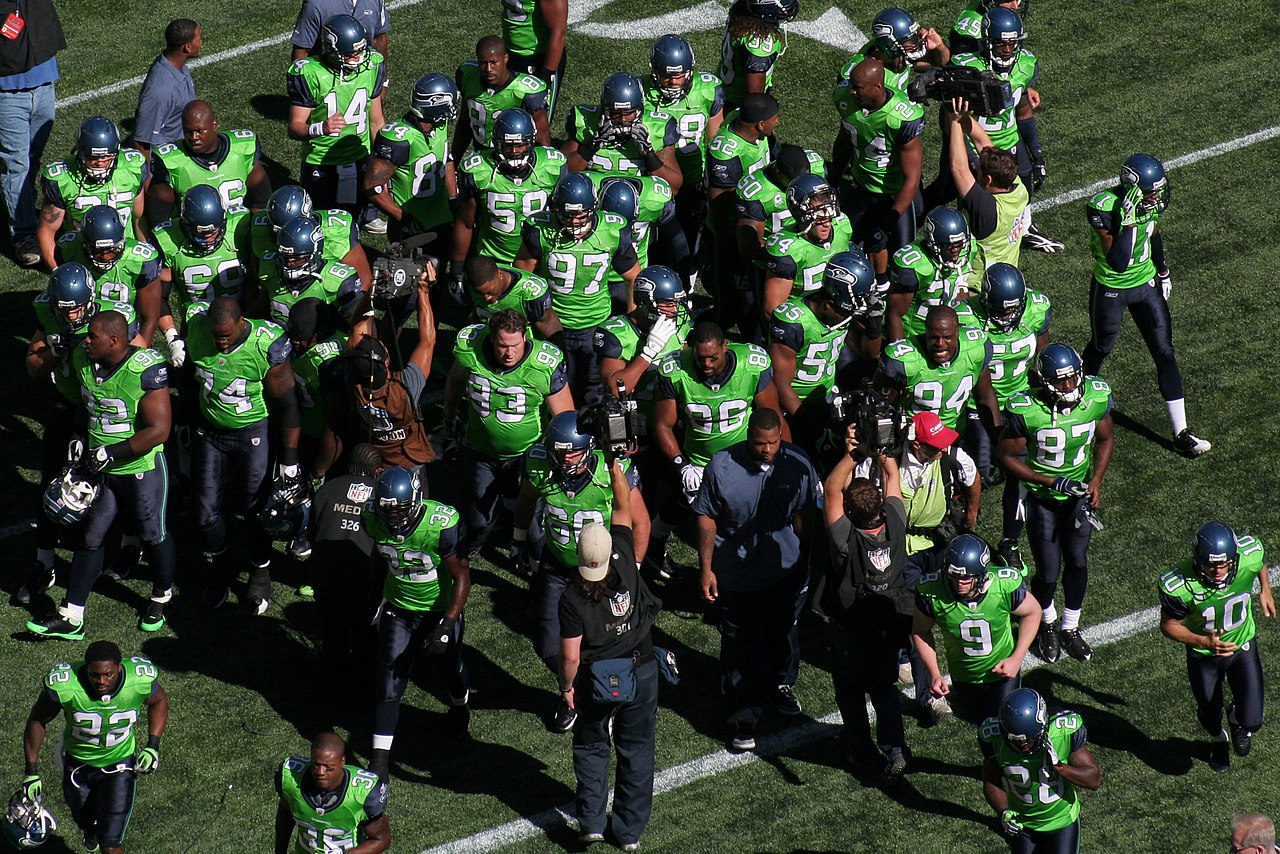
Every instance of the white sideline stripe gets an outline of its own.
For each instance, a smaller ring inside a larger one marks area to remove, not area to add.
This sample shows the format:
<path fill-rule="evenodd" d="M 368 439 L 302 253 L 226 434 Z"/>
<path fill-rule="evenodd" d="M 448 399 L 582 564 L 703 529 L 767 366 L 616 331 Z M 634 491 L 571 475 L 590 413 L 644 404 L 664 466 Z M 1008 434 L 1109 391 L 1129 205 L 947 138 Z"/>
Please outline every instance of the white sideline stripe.
<path fill-rule="evenodd" d="M 837 711 L 824 716 L 759 739 L 756 752 L 734 753 L 722 750 L 693 759 L 659 772 L 655 777 L 654 792 L 656 796 L 757 761 L 762 757 L 776 755 L 833 736 L 842 724 L 841 714 Z M 420 854 L 480 854 L 574 824 L 570 814 L 571 804 L 542 811 L 532 816 L 514 820 L 464 838 L 423 850 Z M 1159 606 L 1153 606 L 1088 628 L 1088 635 L 1094 648 L 1106 646 L 1158 626 Z M 1029 656 L 1021 667 L 1023 672 L 1044 667 L 1044 662 Z M 1280 566 L 1273 566 L 1268 570 L 1272 585 L 1280 584 Z M 874 722 L 875 712 L 868 703 L 869 715 Z"/>
<path fill-rule="evenodd" d="M 1275 125 L 1259 131 L 1164 161 L 1165 169 L 1172 169 L 1193 164 L 1203 160 L 1227 154 L 1280 136 L 1280 125 Z M 1032 204 L 1032 212 L 1036 213 L 1090 197 L 1103 190 L 1114 186 L 1117 182 L 1117 178 L 1109 178 L 1080 189 L 1068 191 Z"/>

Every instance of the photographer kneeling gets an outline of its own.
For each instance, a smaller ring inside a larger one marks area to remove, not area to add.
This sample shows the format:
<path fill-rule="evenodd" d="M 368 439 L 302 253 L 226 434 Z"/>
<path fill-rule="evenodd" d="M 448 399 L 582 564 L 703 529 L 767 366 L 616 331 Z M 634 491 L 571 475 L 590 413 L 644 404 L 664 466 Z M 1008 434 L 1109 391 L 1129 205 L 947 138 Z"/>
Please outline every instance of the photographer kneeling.
<path fill-rule="evenodd" d="M 819 609 L 828 619 L 828 639 L 833 658 L 832 679 L 848 742 L 847 757 L 853 768 L 879 772 L 886 783 L 898 780 L 906 769 L 905 731 L 895 683 L 901 650 L 908 644 L 914 610 L 914 592 L 907 583 L 906 512 L 899 483 L 897 461 L 883 455 L 877 456 L 886 481 L 883 491 L 867 478 L 853 477 L 858 441 L 852 424 L 845 434 L 846 455 L 834 466 L 826 482 L 824 513 L 832 548 L 830 564 L 825 575 L 819 579 L 815 596 Z M 866 703 L 868 697 L 877 714 L 877 738 L 873 743 Z"/>
<path fill-rule="evenodd" d="M 608 468 L 614 501 L 610 528 L 594 521 L 584 526 L 577 539 L 579 582 L 566 588 L 559 605 L 560 641 L 560 689 L 566 703 L 578 715 L 573 738 L 573 762 L 577 785 L 574 813 L 580 824 L 580 841 L 586 844 L 604 840 L 611 736 L 617 753 L 617 773 L 611 830 L 622 851 L 636 850 L 652 810 L 657 712 L 658 668 L 650 633 L 661 604 L 646 588 L 637 568 L 630 516 L 630 491 L 621 461 L 614 459 Z"/>

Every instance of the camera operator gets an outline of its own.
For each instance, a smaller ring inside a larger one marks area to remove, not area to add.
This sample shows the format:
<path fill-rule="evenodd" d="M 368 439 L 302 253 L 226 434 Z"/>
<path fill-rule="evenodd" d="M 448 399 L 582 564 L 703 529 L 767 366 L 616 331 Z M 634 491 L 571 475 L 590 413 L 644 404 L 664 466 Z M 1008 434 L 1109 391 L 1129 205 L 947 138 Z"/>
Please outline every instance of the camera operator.
<path fill-rule="evenodd" d="M 905 735 L 899 699 L 895 688 L 900 652 L 909 642 L 914 606 L 913 589 L 907 584 L 906 513 L 899 482 L 897 461 L 880 453 L 877 457 L 885 478 L 883 491 L 867 478 L 853 478 L 858 442 L 854 425 L 847 426 L 844 441 L 846 455 L 833 467 L 824 487 L 824 512 L 832 551 L 827 573 L 816 582 L 815 600 L 828 621 L 828 640 L 833 659 L 832 676 L 838 705 L 844 721 L 848 761 L 854 768 L 879 771 L 886 783 L 898 780 L 906 769 Z M 877 716 L 877 739 L 873 744 L 865 699 L 869 698 Z"/>
<path fill-rule="evenodd" d="M 1019 176 L 1017 156 L 993 145 L 985 130 L 971 118 L 969 103 L 962 99 L 954 99 L 951 106 L 956 118 L 947 127 L 950 145 L 949 167 L 960 203 L 969 221 L 972 235 L 982 250 L 986 267 L 1002 262 L 1018 267 L 1022 237 L 1028 232 L 1031 222 L 1028 189 Z M 965 145 L 966 136 L 977 153 L 977 171 L 972 170 L 969 147 Z"/>

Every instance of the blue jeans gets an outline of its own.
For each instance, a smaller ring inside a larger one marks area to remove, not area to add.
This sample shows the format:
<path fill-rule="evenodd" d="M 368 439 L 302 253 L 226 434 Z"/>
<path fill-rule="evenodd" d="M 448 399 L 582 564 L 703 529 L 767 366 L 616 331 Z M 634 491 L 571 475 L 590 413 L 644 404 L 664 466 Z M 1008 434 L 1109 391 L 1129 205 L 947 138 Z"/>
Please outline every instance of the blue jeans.
<path fill-rule="evenodd" d="M 9 92 L 0 90 L 0 181 L 8 216 L 10 235 L 16 240 L 34 236 L 36 224 L 35 207 L 35 178 L 41 158 L 52 128 L 55 110 L 55 85 L 50 83 L 28 90 Z"/>

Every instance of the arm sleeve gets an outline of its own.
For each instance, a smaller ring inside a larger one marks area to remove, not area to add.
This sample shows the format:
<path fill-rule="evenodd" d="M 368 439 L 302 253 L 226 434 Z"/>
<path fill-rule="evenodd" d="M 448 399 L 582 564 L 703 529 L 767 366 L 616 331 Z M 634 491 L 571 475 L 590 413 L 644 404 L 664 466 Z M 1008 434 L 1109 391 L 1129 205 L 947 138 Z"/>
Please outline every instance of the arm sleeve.
<path fill-rule="evenodd" d="M 555 394 L 568 384 L 566 363 L 562 359 L 553 371 L 550 383 L 550 393 Z"/>
<path fill-rule="evenodd" d="M 158 250 L 155 250 L 155 257 L 144 262 L 139 275 L 139 280 L 142 285 L 148 284 L 159 277 L 163 268 L 163 264 Z"/>
<path fill-rule="evenodd" d="M 619 235 L 619 242 L 617 250 L 613 253 L 612 266 L 613 270 L 621 274 L 632 269 L 639 261 L 629 228 L 624 228 Z"/>
<path fill-rule="evenodd" d="M 153 156 L 151 159 L 151 164 L 152 180 L 157 183 L 165 184 L 169 184 L 169 174 L 167 166 L 161 157 Z"/>
<path fill-rule="evenodd" d="M 370 821 L 380 818 L 386 810 L 388 788 L 385 783 L 381 782 L 373 786 L 363 805 L 364 811 Z"/>
<path fill-rule="evenodd" d="M 771 250 L 766 258 L 765 265 L 769 275 L 779 278 L 794 280 L 797 272 L 797 265 L 793 258 L 786 254 L 774 254 Z"/>
<path fill-rule="evenodd" d="M 540 259 L 543 254 L 543 250 L 539 236 L 538 229 L 531 223 L 526 223 L 522 228 L 521 235 L 522 241 L 529 250 L 533 258 Z"/>
<path fill-rule="evenodd" d="M 890 288 L 888 292 L 892 294 L 905 293 L 915 293 L 919 287 L 918 277 L 914 268 L 900 264 L 895 261 L 891 261 L 889 269 Z"/>
<path fill-rule="evenodd" d="M 968 193 L 961 200 L 965 211 L 970 221 L 971 232 L 976 239 L 981 240 L 991 235 L 996 228 L 998 217 L 996 201 L 993 195 L 975 183 Z"/>
<path fill-rule="evenodd" d="M 143 372 L 140 378 L 141 388 L 144 393 L 162 389 L 170 388 L 167 363 L 162 362 L 152 366 Z"/>
<path fill-rule="evenodd" d="M 737 211 L 740 218 L 762 223 L 766 222 L 766 215 L 762 204 L 757 200 L 740 200 L 737 204 Z"/>
<path fill-rule="evenodd" d="M 914 598 L 916 608 L 922 613 L 929 617 L 933 617 L 933 613 L 932 606 L 928 598 L 924 596 L 917 590 Z"/>
<path fill-rule="evenodd" d="M 544 88 L 539 90 L 527 93 L 522 100 L 523 108 L 528 113 L 532 114 L 546 109 L 548 101 L 548 91 Z"/>
<path fill-rule="evenodd" d="M 426 383 L 426 379 L 418 365 L 413 363 L 409 363 L 400 374 L 399 377 L 410 397 L 416 399 L 421 395 Z"/>
<path fill-rule="evenodd" d="M 373 91 L 373 97 L 382 92 L 386 85 L 388 75 L 386 62 L 379 63 Z"/>
<path fill-rule="evenodd" d="M 1006 409 L 1002 421 L 1004 428 L 1008 430 L 1011 435 L 1017 438 L 1028 438 L 1028 433 L 1025 421 L 1021 415 L 1013 413 Z"/>
<path fill-rule="evenodd" d="M 1189 615 L 1190 611 L 1184 602 L 1176 597 L 1169 594 L 1161 589 L 1159 596 L 1161 606 L 1163 611 L 1172 617 L 1178 620 L 1183 620 Z"/>
<path fill-rule="evenodd" d="M 772 367 L 768 367 L 762 371 L 756 383 L 755 394 L 757 395 L 761 393 L 772 384 L 773 376 Z"/>
<path fill-rule="evenodd" d="M 723 113 L 725 102 L 725 98 L 722 84 L 717 84 L 715 87 L 712 105 L 709 111 L 708 116 L 714 116 Z"/>
<path fill-rule="evenodd" d="M 479 195 L 475 183 L 474 176 L 464 168 L 457 169 L 458 196 L 459 200 L 463 200 L 473 198 L 478 198 Z"/>
<path fill-rule="evenodd" d="M 301 106 L 312 109 L 316 106 L 316 102 L 305 77 L 300 74 L 291 74 L 287 75 L 287 90 L 291 105 Z"/>
<path fill-rule="evenodd" d="M 660 373 L 658 379 L 655 389 L 655 399 L 677 399 L 677 395 L 674 386 L 669 377 L 664 374 Z"/>
<path fill-rule="evenodd" d="M 896 143 L 900 147 L 923 135 L 925 128 L 924 119 L 916 119 L 916 120 L 904 122 L 899 128 L 895 138 Z"/>
<path fill-rule="evenodd" d="M 801 325 L 782 320 L 775 315 L 771 323 L 770 334 L 771 341 L 781 344 L 798 353 L 802 349 L 804 341 L 804 333 Z"/>
<path fill-rule="evenodd" d="M 1168 268 L 1166 264 L 1162 234 L 1158 231 L 1153 234 L 1151 238 L 1152 258 L 1158 272 L 1167 272 Z"/>
<path fill-rule="evenodd" d="M 735 190 L 743 174 L 741 163 L 737 158 L 727 159 L 709 159 L 708 168 L 708 179 L 710 187 Z"/>
<path fill-rule="evenodd" d="M 44 201 L 44 205 L 66 210 L 66 203 L 62 196 L 57 182 L 51 180 L 46 177 L 42 177 L 41 181 Z"/>
<path fill-rule="evenodd" d="M 598 327 L 593 338 L 593 347 L 599 359 L 608 358 L 621 359 L 621 345 L 617 337 L 613 332 Z"/>
<path fill-rule="evenodd" d="M 1084 747 L 1087 742 L 1087 731 L 1086 727 L 1082 721 L 1079 727 L 1071 734 L 1070 743 L 1070 752 L 1074 752 Z"/>
<path fill-rule="evenodd" d="M 398 167 L 402 167 L 408 162 L 410 153 L 410 146 L 408 142 L 403 140 L 398 140 L 393 136 L 380 132 L 376 139 L 372 156 L 388 160 Z"/>
<path fill-rule="evenodd" d="M 530 323 L 540 321 L 552 307 L 552 300 L 549 288 L 537 296 L 524 300 L 523 304 L 526 316 Z"/>
<path fill-rule="evenodd" d="M 441 559 L 448 558 L 456 553 L 459 539 L 459 526 L 457 522 L 457 518 L 455 515 L 453 523 L 441 531 L 439 537 L 437 547 L 438 554 Z"/>
<path fill-rule="evenodd" d="M 677 123 L 674 119 L 669 119 L 664 130 L 663 141 L 663 147 L 670 147 L 678 145 L 680 139 L 680 135 Z"/>
<path fill-rule="evenodd" d="M 902 362 L 886 354 L 881 357 L 879 368 L 881 375 L 898 389 L 905 389 L 907 385 L 907 380 L 904 366 Z"/>
<path fill-rule="evenodd" d="M 1018 608 L 1025 599 L 1028 594 L 1026 585 L 1020 583 L 1017 587 L 1010 592 L 1010 610 L 1012 611 Z"/>

